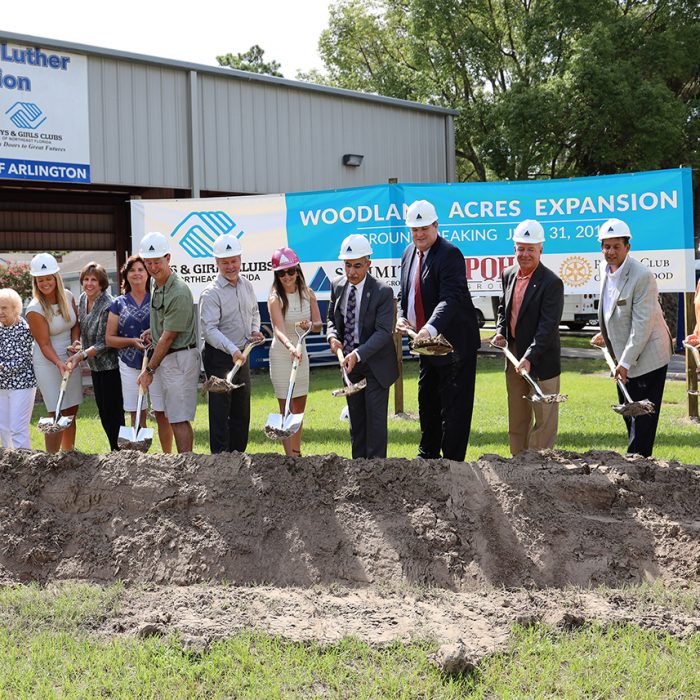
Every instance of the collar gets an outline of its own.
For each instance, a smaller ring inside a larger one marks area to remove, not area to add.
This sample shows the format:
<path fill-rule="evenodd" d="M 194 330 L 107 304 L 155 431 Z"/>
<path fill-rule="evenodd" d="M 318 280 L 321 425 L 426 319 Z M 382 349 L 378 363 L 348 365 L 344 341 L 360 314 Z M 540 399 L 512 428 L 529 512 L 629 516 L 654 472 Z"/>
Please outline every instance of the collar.
<path fill-rule="evenodd" d="M 629 253 L 625 258 L 623 262 L 617 269 L 615 272 L 611 272 L 609 264 L 606 263 L 606 267 L 605 269 L 606 275 L 609 279 L 616 280 L 620 277 L 623 270 L 624 270 L 626 265 L 629 258 Z"/>

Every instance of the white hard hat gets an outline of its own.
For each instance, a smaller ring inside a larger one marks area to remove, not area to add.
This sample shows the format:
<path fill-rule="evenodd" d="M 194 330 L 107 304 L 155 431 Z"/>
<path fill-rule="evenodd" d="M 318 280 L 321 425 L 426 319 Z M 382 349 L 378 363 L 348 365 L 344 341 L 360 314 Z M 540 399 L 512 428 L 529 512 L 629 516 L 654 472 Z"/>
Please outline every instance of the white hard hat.
<path fill-rule="evenodd" d="M 238 256 L 242 255 L 242 248 L 239 239 L 235 236 L 231 234 L 223 234 L 214 241 L 213 248 L 213 254 L 215 258 L 226 258 Z"/>
<path fill-rule="evenodd" d="M 56 260 L 50 253 L 40 253 L 33 257 L 30 263 L 30 272 L 31 276 L 36 277 L 54 274 L 59 272 L 60 269 Z"/>
<path fill-rule="evenodd" d="M 139 249 L 140 256 L 145 259 L 152 258 L 160 258 L 170 253 L 169 244 L 168 240 L 161 232 L 150 232 L 142 238 Z"/>
<path fill-rule="evenodd" d="M 358 234 L 352 234 L 344 239 L 341 245 L 340 252 L 338 258 L 341 260 L 352 260 L 372 255 L 372 249 L 368 240 L 364 235 Z"/>
<path fill-rule="evenodd" d="M 425 200 L 417 200 L 408 207 L 405 223 L 410 228 L 416 228 L 430 225 L 438 220 L 437 212 L 433 204 Z"/>
<path fill-rule="evenodd" d="M 629 226 L 622 220 L 615 218 L 611 218 L 601 225 L 598 232 L 598 240 L 601 241 L 611 238 L 625 237 L 629 239 L 632 238 Z"/>
<path fill-rule="evenodd" d="M 529 244 L 543 243 L 545 239 L 544 230 L 541 224 L 537 221 L 533 219 L 526 219 L 518 224 L 513 235 L 513 241 L 516 243 L 531 243 Z"/>

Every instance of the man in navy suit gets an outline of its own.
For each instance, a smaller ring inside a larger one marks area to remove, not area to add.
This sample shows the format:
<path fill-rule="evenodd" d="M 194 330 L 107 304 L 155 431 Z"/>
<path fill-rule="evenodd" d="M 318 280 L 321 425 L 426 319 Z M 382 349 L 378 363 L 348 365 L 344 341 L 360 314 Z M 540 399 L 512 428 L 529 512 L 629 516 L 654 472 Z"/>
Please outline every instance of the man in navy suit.
<path fill-rule="evenodd" d="M 366 389 L 347 397 L 353 458 L 387 457 L 387 416 L 389 388 L 398 378 L 398 363 L 392 335 L 393 319 L 393 294 L 389 286 L 369 275 L 372 250 L 368 241 L 363 235 L 355 234 L 346 238 L 341 245 L 339 259 L 344 261 L 345 274 L 333 281 L 328 313 L 327 338 L 332 352 L 342 349 L 345 355 L 344 366 L 353 384 L 366 378 Z"/>
<path fill-rule="evenodd" d="M 404 251 L 401 262 L 400 313 L 396 329 L 402 332 L 414 327 L 421 339 L 441 334 L 452 344 L 454 352 L 443 356 L 420 356 L 418 395 L 421 435 L 418 456 L 424 458 L 443 458 L 464 461 L 469 437 L 473 406 L 476 369 L 476 355 L 480 340 L 477 317 L 468 288 L 464 258 L 459 249 L 439 236 L 437 212 L 429 201 L 418 200 L 407 209 L 406 225 L 410 228 L 413 242 Z"/>

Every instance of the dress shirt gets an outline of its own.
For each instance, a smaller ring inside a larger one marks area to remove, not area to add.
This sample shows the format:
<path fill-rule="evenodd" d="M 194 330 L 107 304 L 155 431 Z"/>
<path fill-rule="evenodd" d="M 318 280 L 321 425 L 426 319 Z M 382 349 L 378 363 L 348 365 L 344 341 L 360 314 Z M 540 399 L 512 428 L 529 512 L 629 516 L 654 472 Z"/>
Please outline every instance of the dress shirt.
<path fill-rule="evenodd" d="M 412 327 L 418 331 L 422 329 L 416 328 L 415 300 L 416 278 L 418 271 L 418 259 L 419 261 L 418 249 L 416 248 L 411 266 L 410 277 L 410 283 L 407 307 L 408 320 Z M 431 337 L 437 336 L 437 329 L 430 324 L 426 323 L 424 327 L 429 333 Z M 424 270 L 430 251 L 430 247 L 423 252 L 422 265 L 422 269 Z"/>
<path fill-rule="evenodd" d="M 240 275 L 236 284 L 232 284 L 220 274 L 203 292 L 200 299 L 200 318 L 202 333 L 206 342 L 213 347 L 231 355 L 241 350 L 253 331 L 260 331 L 260 314 L 256 297 L 251 282 Z"/>
<path fill-rule="evenodd" d="M 606 277 L 603 296 L 602 295 L 603 311 L 603 318 L 605 319 L 613 309 L 613 301 L 621 279 L 621 274 L 629 256 L 626 256 L 622 264 L 613 272 L 610 269 L 610 265 L 606 263 L 605 273 Z M 629 369 L 631 365 L 628 363 L 618 361 L 625 369 Z"/>
<path fill-rule="evenodd" d="M 533 273 L 536 269 L 536 266 L 528 275 L 522 276 L 519 269 L 516 278 L 511 307 L 510 328 L 511 338 L 516 338 L 515 330 L 519 313 L 526 290 Z"/>

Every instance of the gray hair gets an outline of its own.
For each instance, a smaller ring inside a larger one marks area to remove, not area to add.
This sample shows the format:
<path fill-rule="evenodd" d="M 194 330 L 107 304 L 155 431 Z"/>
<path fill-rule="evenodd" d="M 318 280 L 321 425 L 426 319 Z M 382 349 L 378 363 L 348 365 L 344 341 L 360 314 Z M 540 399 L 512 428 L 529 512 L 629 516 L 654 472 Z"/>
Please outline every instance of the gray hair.
<path fill-rule="evenodd" d="M 19 317 L 21 314 L 23 306 L 22 300 L 19 294 L 13 288 L 2 288 L 0 291 L 0 300 L 6 300 L 10 302 L 16 316 Z"/>

